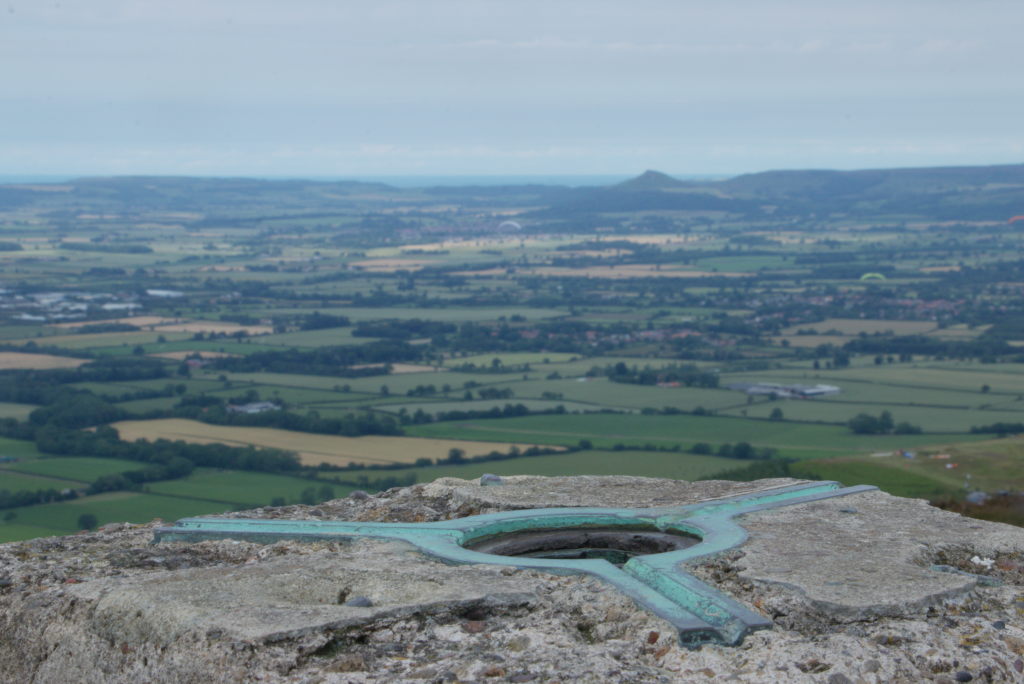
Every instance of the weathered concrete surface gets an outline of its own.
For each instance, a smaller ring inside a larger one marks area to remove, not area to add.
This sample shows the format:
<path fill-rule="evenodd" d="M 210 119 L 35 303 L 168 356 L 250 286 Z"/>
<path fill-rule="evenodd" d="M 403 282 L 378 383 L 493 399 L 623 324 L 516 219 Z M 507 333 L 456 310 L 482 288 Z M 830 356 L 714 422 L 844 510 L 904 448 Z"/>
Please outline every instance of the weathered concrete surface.
<path fill-rule="evenodd" d="M 774 619 L 775 629 L 751 636 L 738 648 L 707 646 L 695 652 L 678 647 L 673 629 L 595 579 L 553 576 L 495 566 L 447 566 L 426 558 L 402 543 L 364 540 L 348 544 L 282 542 L 269 546 L 230 541 L 151 545 L 153 525 L 115 526 L 97 533 L 0 546 L 0 680 L 14 682 L 121 682 L 670 681 L 920 682 L 972 677 L 974 681 L 1024 681 L 1024 604 L 1021 591 L 1024 530 L 959 517 L 912 501 L 871 492 L 747 515 L 741 522 L 751 535 L 745 546 L 701 562 L 692 572 Z M 789 479 L 745 484 L 616 478 L 508 478 L 502 487 L 448 479 L 361 499 L 351 498 L 314 506 L 247 511 L 246 516 L 425 521 L 517 508 L 581 505 L 639 507 L 677 505 L 793 483 Z M 976 577 L 930 570 L 936 563 L 1002 579 L 1002 587 L 979 586 Z"/>
<path fill-rule="evenodd" d="M 740 495 L 791 484 L 799 481 L 788 479 L 767 479 L 754 482 L 711 481 L 691 482 L 656 478 L 583 476 L 559 477 L 514 476 L 505 478 L 506 486 L 492 487 L 480 487 L 476 481 L 467 481 L 454 478 L 441 478 L 423 486 L 422 495 L 447 501 L 457 508 L 477 509 L 480 513 L 501 510 L 553 507 L 572 507 L 595 506 L 634 508 L 686 505 L 724 497 Z"/>
<path fill-rule="evenodd" d="M 905 616 L 923 614 L 944 600 L 965 595 L 978 585 L 978 577 L 952 572 L 938 572 L 931 567 L 946 564 L 947 556 L 958 551 L 965 561 L 974 556 L 993 558 L 1021 551 L 1022 529 L 987 523 L 937 509 L 920 500 L 897 498 L 877 490 L 850 497 L 841 497 L 744 516 L 742 524 L 751 537 L 742 548 L 742 579 L 794 589 L 805 600 L 800 612 L 819 616 L 822 621 L 859 621 L 885 616 Z M 977 565 L 965 569 L 975 573 L 981 568 Z"/>

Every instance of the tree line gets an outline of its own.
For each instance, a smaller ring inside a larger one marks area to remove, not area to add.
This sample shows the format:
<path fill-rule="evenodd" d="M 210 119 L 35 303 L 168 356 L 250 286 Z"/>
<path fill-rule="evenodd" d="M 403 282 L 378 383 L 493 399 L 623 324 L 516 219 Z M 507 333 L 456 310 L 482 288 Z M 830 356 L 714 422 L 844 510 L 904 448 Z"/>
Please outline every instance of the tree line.
<path fill-rule="evenodd" d="M 629 366 L 622 362 L 607 366 L 602 369 L 596 367 L 587 375 L 596 375 L 603 374 L 612 382 L 647 385 L 653 385 L 665 383 L 672 384 L 676 383 L 688 387 L 717 388 L 719 384 L 719 377 L 717 373 L 703 370 L 693 364 L 671 365 L 658 368 Z"/>
<path fill-rule="evenodd" d="M 215 368 L 235 372 L 266 372 L 295 373 L 344 377 L 360 377 L 380 374 L 380 368 L 352 368 L 356 366 L 414 362 L 421 359 L 424 352 L 422 348 L 402 341 L 382 340 L 361 345 L 320 347 L 311 349 L 296 349 L 264 351 L 257 352 L 241 357 L 225 357 L 214 360 L 211 365 Z"/>

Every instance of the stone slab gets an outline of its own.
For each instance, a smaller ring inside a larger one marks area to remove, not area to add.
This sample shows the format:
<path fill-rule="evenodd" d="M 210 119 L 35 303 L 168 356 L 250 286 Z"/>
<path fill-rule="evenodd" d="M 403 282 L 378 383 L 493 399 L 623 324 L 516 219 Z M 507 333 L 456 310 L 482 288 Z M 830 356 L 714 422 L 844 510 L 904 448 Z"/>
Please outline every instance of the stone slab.
<path fill-rule="evenodd" d="M 755 633 L 739 647 L 706 646 L 695 651 L 679 647 L 673 628 L 598 580 L 486 565 L 450 566 L 425 558 L 403 543 L 365 540 L 347 544 L 280 542 L 268 546 L 231 540 L 151 545 L 154 526 L 110 526 L 96 533 L 0 545 L 0 670 L 8 682 L 241 682 L 590 681 L 893 682 L 952 681 L 963 671 L 978 681 L 1017 681 L 1024 670 L 1024 603 L 1021 599 L 1024 530 L 965 518 L 876 492 L 752 513 L 739 520 L 751 535 L 742 547 L 696 562 L 691 571 L 773 620 L 773 630 Z M 415 521 L 436 520 L 517 508 L 582 505 L 628 507 L 672 506 L 792 484 L 791 480 L 692 483 L 611 476 L 607 478 L 508 478 L 503 486 L 482 487 L 476 482 L 447 480 L 316 506 L 250 510 L 245 517 Z M 1001 586 L 983 586 L 974 576 L 930 570 L 935 563 L 1003 582 Z M 367 597 L 372 605 L 344 605 L 356 597 Z"/>

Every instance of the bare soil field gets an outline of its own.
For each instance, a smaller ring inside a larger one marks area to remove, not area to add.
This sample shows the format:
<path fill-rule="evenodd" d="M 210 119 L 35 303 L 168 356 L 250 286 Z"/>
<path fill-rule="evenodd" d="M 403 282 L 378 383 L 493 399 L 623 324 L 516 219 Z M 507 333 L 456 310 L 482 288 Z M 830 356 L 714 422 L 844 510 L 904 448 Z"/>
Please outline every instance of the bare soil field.
<path fill-rule="evenodd" d="M 87 359 L 82 359 L 44 354 L 38 354 L 14 352 L 0 352 L 0 370 L 21 369 L 42 369 L 75 368 L 89 361 Z"/>
<path fill-rule="evenodd" d="M 154 440 L 162 438 L 197 443 L 221 443 L 238 446 L 249 445 L 295 451 L 304 465 L 318 465 L 323 462 L 342 466 L 352 462 L 365 464 L 382 463 L 413 463 L 420 458 L 438 459 L 447 457 L 451 448 L 461 449 L 467 457 L 489 453 L 496 450 L 506 452 L 513 446 L 524 449 L 532 445 L 527 443 L 484 442 L 461 440 L 407 437 L 374 436 L 350 437 L 305 433 L 278 429 L 212 425 L 185 419 L 157 419 L 138 421 L 123 421 L 113 424 L 123 439 L 131 441 L 138 439 Z"/>

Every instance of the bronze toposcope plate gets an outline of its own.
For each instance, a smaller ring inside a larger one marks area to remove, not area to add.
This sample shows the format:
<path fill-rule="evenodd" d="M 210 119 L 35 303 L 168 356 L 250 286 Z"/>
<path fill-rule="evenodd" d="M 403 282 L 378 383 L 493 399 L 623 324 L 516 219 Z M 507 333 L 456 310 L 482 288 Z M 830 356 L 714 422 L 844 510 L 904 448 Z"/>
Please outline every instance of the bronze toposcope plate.
<path fill-rule="evenodd" d="M 676 626 L 682 644 L 695 647 L 708 642 L 736 645 L 750 632 L 771 627 L 771 621 L 686 572 L 686 563 L 741 545 L 748 535 L 733 518 L 752 512 L 874 490 L 869 486 L 843 487 L 837 482 L 817 482 L 778 488 L 684 506 L 631 509 L 583 507 L 517 510 L 428 523 L 386 523 L 228 518 L 187 518 L 155 532 L 155 541 L 193 541 L 228 538 L 260 542 L 283 540 L 341 540 L 363 537 L 400 540 L 414 545 L 427 555 L 455 564 L 497 564 L 561 574 L 588 574 L 608 582 L 646 608 Z"/>

